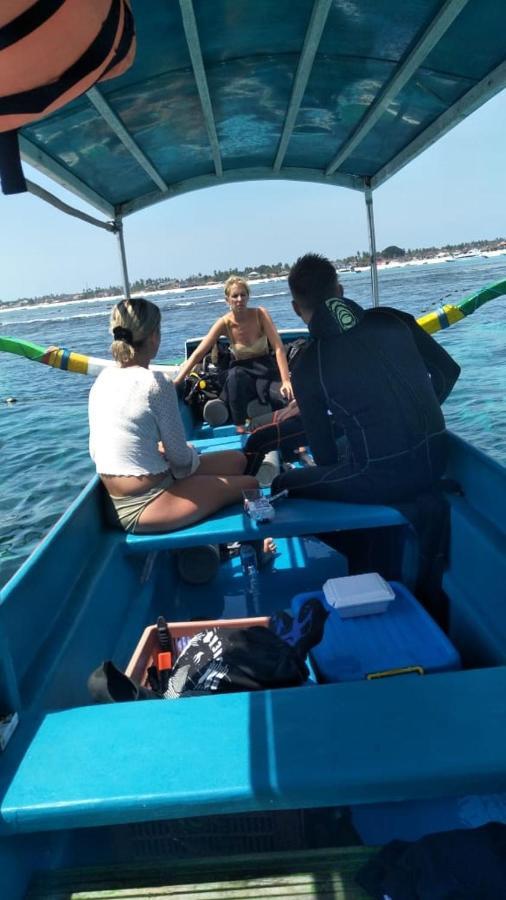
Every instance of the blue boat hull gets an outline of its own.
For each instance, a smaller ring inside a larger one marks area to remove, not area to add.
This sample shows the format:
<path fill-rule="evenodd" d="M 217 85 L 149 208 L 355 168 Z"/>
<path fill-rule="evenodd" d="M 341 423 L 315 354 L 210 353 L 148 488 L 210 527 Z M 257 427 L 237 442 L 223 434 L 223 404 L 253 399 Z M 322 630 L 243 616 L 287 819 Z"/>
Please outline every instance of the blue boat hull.
<path fill-rule="evenodd" d="M 449 608 L 449 635 L 461 653 L 466 669 L 423 677 L 336 684 L 194 699 L 190 702 L 91 706 L 86 687 L 87 675 L 105 658 L 125 668 L 143 629 L 161 614 L 172 621 L 248 614 L 238 560 L 222 565 L 216 581 L 201 588 L 180 582 L 173 553 L 184 546 L 262 535 L 234 508 L 190 529 L 168 535 L 127 536 L 102 524 L 100 483 L 93 479 L 0 595 L 0 689 L 3 708 L 18 711 L 20 723 L 1 758 L 1 815 L 0 864 L 12 899 L 22 896 L 33 870 L 126 861 L 131 857 L 132 823 L 167 822 L 189 817 L 415 802 L 440 803 L 450 798 L 496 796 L 506 792 L 506 526 L 506 473 L 501 467 L 453 435 L 448 476 L 458 479 L 464 493 L 452 497 L 452 532 L 449 562 L 443 580 Z M 364 528 L 386 528 L 401 534 L 399 566 L 409 580 L 410 530 L 396 509 L 288 500 L 270 530 L 280 535 L 276 566 L 261 573 L 260 615 L 285 606 L 296 592 L 317 590 L 328 576 L 344 573 L 345 560 L 332 551 L 311 557 L 306 536 L 336 529 L 362 535 Z M 199 439 L 210 448 L 219 437 L 203 431 Z"/>

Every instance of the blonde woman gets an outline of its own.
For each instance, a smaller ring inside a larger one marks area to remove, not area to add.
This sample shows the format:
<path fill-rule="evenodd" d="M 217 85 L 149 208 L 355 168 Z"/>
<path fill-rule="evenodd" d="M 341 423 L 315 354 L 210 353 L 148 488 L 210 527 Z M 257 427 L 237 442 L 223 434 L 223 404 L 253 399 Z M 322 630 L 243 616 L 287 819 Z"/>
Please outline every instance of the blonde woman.
<path fill-rule="evenodd" d="M 103 370 L 92 387 L 89 399 L 90 452 L 110 500 L 110 513 L 114 524 L 127 531 L 144 532 L 168 531 L 187 526 L 208 516 L 223 507 L 242 500 L 242 490 L 257 487 L 256 479 L 243 475 L 247 459 L 240 451 L 224 451 L 200 456 L 186 440 L 174 385 L 163 373 L 150 371 L 149 364 L 158 352 L 160 341 L 160 311 L 156 305 L 142 298 L 120 301 L 113 309 L 110 324 L 113 340 L 111 351 L 117 365 Z"/>
<path fill-rule="evenodd" d="M 269 388 L 271 384 L 281 382 L 280 393 L 283 400 L 292 401 L 293 394 L 285 351 L 279 334 L 266 308 L 247 308 L 250 295 L 248 282 L 236 276 L 232 276 L 224 283 L 225 297 L 230 311 L 218 320 L 181 368 L 175 381 L 180 384 L 222 336 L 228 337 L 233 358 L 222 397 L 228 403 L 233 421 L 242 431 L 247 417 L 247 405 L 253 399 L 262 399 L 265 403 L 269 398 Z M 272 347 L 274 358 L 270 351 Z"/>

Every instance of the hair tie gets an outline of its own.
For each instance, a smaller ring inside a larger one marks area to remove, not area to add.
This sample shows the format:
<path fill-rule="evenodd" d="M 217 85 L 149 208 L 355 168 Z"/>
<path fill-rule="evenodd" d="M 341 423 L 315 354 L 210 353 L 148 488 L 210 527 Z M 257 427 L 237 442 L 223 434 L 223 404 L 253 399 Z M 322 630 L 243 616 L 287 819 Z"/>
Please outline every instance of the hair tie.
<path fill-rule="evenodd" d="M 113 328 L 113 334 L 114 340 L 123 341 L 128 344 L 132 346 L 133 344 L 133 335 L 131 330 L 127 328 L 121 326 L 117 326 Z"/>

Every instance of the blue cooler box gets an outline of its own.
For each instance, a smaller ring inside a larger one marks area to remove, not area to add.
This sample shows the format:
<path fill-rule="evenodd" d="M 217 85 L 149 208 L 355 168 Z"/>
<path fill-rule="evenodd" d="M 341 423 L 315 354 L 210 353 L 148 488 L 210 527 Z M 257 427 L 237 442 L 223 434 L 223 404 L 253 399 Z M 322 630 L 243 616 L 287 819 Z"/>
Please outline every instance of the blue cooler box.
<path fill-rule="evenodd" d="M 342 619 L 337 611 L 328 605 L 322 592 L 298 594 L 292 599 L 292 609 L 295 613 L 309 597 L 318 597 L 330 612 L 325 627 L 323 641 L 311 651 L 311 661 L 319 682 L 338 682 L 416 673 L 420 674 L 459 669 L 461 665 L 459 654 L 444 633 L 415 598 L 401 583 L 389 582 L 396 595 L 387 610 L 381 613 Z M 416 840 L 430 833 L 470 826 L 465 815 L 474 808 L 475 820 L 480 824 L 490 820 L 490 797 L 468 797 L 431 800 L 409 801 L 352 807 L 352 823 L 365 844 L 380 845 L 395 839 Z M 504 810 L 503 815 L 506 820 L 506 795 L 496 795 L 494 809 L 496 817 L 498 804 Z"/>
<path fill-rule="evenodd" d="M 311 651 L 311 660 L 318 678 L 322 682 L 352 681 L 391 675 L 418 674 L 461 669 L 461 662 L 458 652 L 443 632 L 412 594 L 400 583 L 390 582 L 396 596 L 385 612 L 375 614 L 342 619 L 337 611 L 328 606 L 322 591 L 298 594 L 291 601 L 292 610 L 295 614 L 309 597 L 318 597 L 330 612 L 325 625 L 324 636 L 320 644 Z"/>

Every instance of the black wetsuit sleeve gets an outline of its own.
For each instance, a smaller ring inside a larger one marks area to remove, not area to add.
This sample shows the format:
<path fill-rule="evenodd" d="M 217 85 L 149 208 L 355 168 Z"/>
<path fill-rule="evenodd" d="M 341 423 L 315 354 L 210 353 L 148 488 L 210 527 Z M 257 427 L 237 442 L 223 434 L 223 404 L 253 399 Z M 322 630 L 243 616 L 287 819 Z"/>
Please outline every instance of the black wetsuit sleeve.
<path fill-rule="evenodd" d="M 438 400 L 442 404 L 450 394 L 461 372 L 460 367 L 446 350 L 431 335 L 424 331 L 413 316 L 400 310 L 390 310 L 409 327 L 417 347 L 431 376 L 431 381 Z"/>
<path fill-rule="evenodd" d="M 304 353 L 304 357 L 297 364 L 292 375 L 292 382 L 295 396 L 298 403 L 307 440 L 315 461 L 319 466 L 330 465 L 338 462 L 338 452 L 332 418 L 329 414 L 323 391 L 320 387 L 320 383 L 315 360 L 311 359 L 314 354 Z"/>

